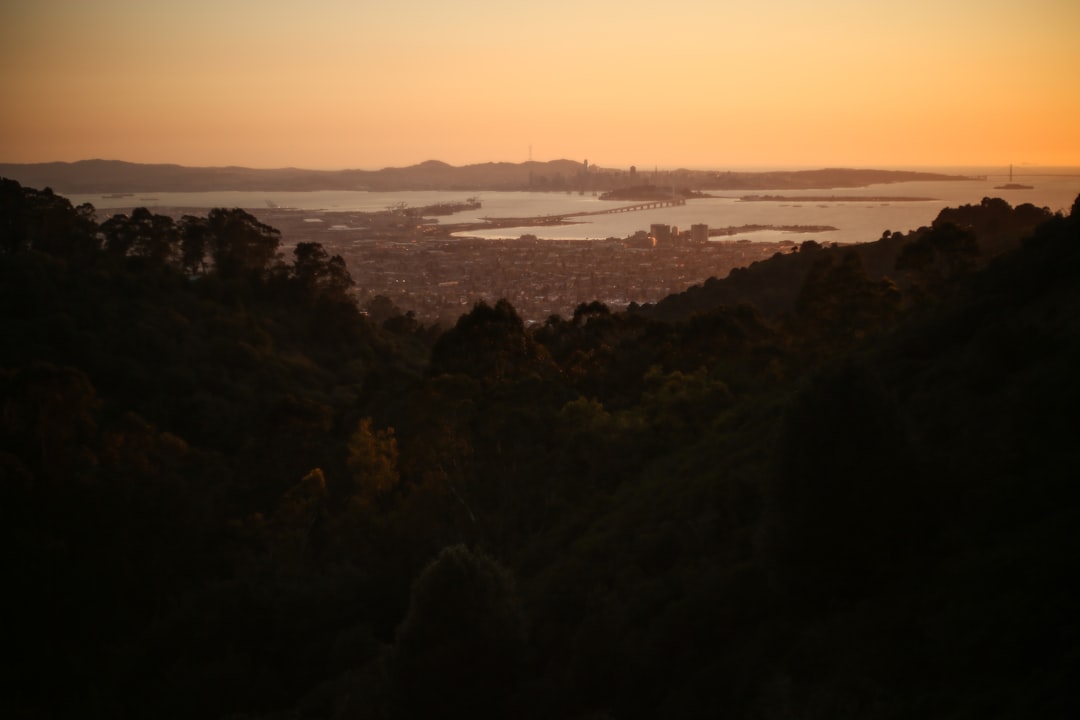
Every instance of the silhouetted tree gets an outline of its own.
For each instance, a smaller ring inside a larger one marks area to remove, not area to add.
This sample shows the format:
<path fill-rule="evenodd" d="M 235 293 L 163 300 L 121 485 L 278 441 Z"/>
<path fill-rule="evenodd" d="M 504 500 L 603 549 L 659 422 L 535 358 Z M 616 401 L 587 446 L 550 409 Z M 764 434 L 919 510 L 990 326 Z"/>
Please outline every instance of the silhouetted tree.
<path fill-rule="evenodd" d="M 5 178 L 0 178 L 0 250 L 7 252 L 12 252 L 26 249 L 27 239 L 25 229 L 23 190 L 18 182 Z"/>
<path fill-rule="evenodd" d="M 321 243 L 309 242 L 300 242 L 294 249 L 295 258 L 292 270 L 294 278 L 298 281 L 310 301 L 318 299 L 326 301 L 337 302 L 348 300 L 347 292 L 355 285 L 348 271 L 344 259 L 339 255 L 330 256 Z"/>
<path fill-rule="evenodd" d="M 173 262 L 180 253 L 181 235 L 172 218 L 154 214 L 142 207 L 133 210 L 130 216 L 117 214 L 101 225 L 101 230 L 104 235 L 106 252 L 116 257 L 134 256 L 143 258 L 155 265 L 162 265 Z"/>
<path fill-rule="evenodd" d="M 275 567 L 286 572 L 295 572 L 302 568 L 317 548 L 318 540 L 317 535 L 324 516 L 327 496 L 326 479 L 321 469 L 315 468 L 283 494 L 276 509 L 267 522 L 267 544 Z"/>
<path fill-rule="evenodd" d="M 842 344 L 888 328 L 896 318 L 900 303 L 900 293 L 889 278 L 875 281 L 869 279 L 863 267 L 861 257 L 855 250 L 846 250 L 837 261 L 834 253 L 820 253 L 810 270 L 796 301 L 796 333 L 808 337 L 813 343 Z"/>
<path fill-rule="evenodd" d="M 923 297 L 940 297 L 955 280 L 971 272 L 980 251 L 975 234 L 950 222 L 938 222 L 929 231 L 918 233 L 915 239 L 904 244 L 896 261 L 896 269 L 907 274 L 914 291 Z"/>
<path fill-rule="evenodd" d="M 455 327 L 439 338 L 432 350 L 431 368 L 432 374 L 461 373 L 477 378 L 500 380 L 531 371 L 545 371 L 555 369 L 546 350 L 534 341 L 511 304 L 502 298 L 493 307 L 480 300 L 471 312 L 461 317 Z"/>
<path fill-rule="evenodd" d="M 123 214 L 116 214 L 101 224 L 101 231 L 104 236 L 104 249 L 106 253 L 115 257 L 124 257 L 128 255 L 135 244 L 137 230 L 133 225 L 130 218 Z"/>
<path fill-rule="evenodd" d="M 604 316 L 612 314 L 610 310 L 605 304 L 598 301 L 594 301 L 590 303 L 580 303 L 575 309 L 573 313 L 573 322 L 580 325 L 585 323 L 592 317 Z"/>
<path fill-rule="evenodd" d="M 526 619 L 510 574 L 492 559 L 458 544 L 444 549 L 417 577 L 412 588 L 408 612 L 399 627 L 391 653 L 390 667 L 394 701 L 394 717 L 412 718 L 427 717 L 496 718 L 514 717 L 514 698 L 523 668 L 527 634 Z"/>
<path fill-rule="evenodd" d="M 988 258 L 1015 248 L 1018 242 L 1038 225 L 1053 216 L 1049 210 L 1026 203 L 1013 208 L 1004 199 L 984 197 L 979 204 L 943 208 L 931 225 L 934 229 L 949 223 L 972 233 L 977 239 L 981 254 Z"/>
<path fill-rule="evenodd" d="M 391 318 L 399 316 L 405 313 L 389 297 L 379 294 L 369 299 L 363 304 L 363 308 L 372 322 L 377 325 L 381 325 Z"/>
<path fill-rule="evenodd" d="M 210 231 L 209 224 L 206 218 L 186 215 L 180 219 L 179 228 L 181 251 L 181 266 L 184 271 L 193 274 L 205 273 L 207 267 L 206 263 L 210 240 Z"/>
<path fill-rule="evenodd" d="M 217 208 L 210 211 L 207 217 L 210 234 L 209 250 L 217 271 L 224 276 L 235 276 L 248 274 L 263 275 L 279 259 L 280 232 L 274 228 L 258 221 L 255 217 L 240 209 L 228 210 Z"/>
<path fill-rule="evenodd" d="M 30 249 L 56 256 L 86 259 L 98 249 L 93 205 L 83 204 L 75 208 L 66 198 L 56 195 L 48 188 L 42 191 L 22 187 L 17 181 L 0 178 L 0 250 L 9 252 Z"/>
<path fill-rule="evenodd" d="M 95 387 L 83 372 L 74 368 L 45 363 L 35 363 L 19 370 L 0 372 L 0 450 L 13 451 L 22 457 L 39 482 L 54 483 L 86 481 L 97 463 L 89 447 L 96 432 L 96 412 L 100 404 Z"/>
<path fill-rule="evenodd" d="M 934 527 L 930 516 L 921 510 L 930 505 L 911 461 L 911 452 L 894 402 L 879 378 L 867 369 L 850 361 L 820 371 L 803 386 L 784 416 L 779 443 L 776 468 L 767 490 L 767 517 L 762 539 L 766 557 L 783 589 L 811 601 L 844 599 L 874 587 L 896 569 L 899 562 L 925 546 Z"/>

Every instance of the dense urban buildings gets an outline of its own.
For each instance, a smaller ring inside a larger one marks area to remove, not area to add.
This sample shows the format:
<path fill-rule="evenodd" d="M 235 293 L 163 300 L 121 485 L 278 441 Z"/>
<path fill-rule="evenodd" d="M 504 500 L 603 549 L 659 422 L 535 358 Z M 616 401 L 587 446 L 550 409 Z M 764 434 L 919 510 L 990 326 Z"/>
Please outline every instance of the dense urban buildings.
<path fill-rule="evenodd" d="M 508 299 L 527 322 L 542 322 L 554 313 L 568 318 L 579 303 L 598 300 L 616 309 L 655 301 L 712 277 L 724 277 L 732 270 L 790 249 L 807 235 L 792 234 L 792 240 L 756 243 L 748 239 L 709 239 L 708 225 L 694 225 L 688 233 L 667 225 L 655 225 L 630 237 L 601 240 L 550 240 L 527 234 L 515 239 L 498 240 L 448 236 L 446 227 L 430 224 L 403 209 L 384 213 L 326 213 L 314 224 L 302 213 L 276 209 L 255 211 L 262 221 L 282 230 L 284 245 L 290 248 L 299 242 L 317 242 L 345 259 L 362 306 L 377 298 L 386 298 L 402 312 L 413 312 L 418 320 L 449 325 L 480 300 Z"/>

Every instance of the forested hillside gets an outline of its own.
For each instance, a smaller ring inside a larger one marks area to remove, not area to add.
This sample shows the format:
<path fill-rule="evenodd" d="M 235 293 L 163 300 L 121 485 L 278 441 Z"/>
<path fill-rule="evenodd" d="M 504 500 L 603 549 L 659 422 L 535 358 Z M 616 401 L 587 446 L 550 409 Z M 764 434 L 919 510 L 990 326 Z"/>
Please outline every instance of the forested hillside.
<path fill-rule="evenodd" d="M 945 211 L 927 227 L 851 248 L 810 244 L 652 305 L 617 313 L 597 302 L 529 328 L 508 303 L 480 304 L 444 332 L 401 314 L 377 325 L 357 309 L 346 264 L 311 242 L 284 257 L 279 232 L 238 209 L 175 220 L 142 209 L 101 222 L 58 195 L 0 180 L 0 458 L 9 668 L 0 708 L 5 717 L 481 718 L 1068 718 L 1080 712 L 1073 686 L 1080 662 L 1075 578 L 1080 558 L 1080 449 L 1075 440 L 1080 393 L 1080 198 L 1068 217 L 996 200 Z"/>

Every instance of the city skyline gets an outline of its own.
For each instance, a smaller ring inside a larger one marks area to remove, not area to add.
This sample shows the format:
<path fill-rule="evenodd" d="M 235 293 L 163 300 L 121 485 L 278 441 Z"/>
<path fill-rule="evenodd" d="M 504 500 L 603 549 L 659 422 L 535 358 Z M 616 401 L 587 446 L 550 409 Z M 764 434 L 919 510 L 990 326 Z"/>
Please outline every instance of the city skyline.
<path fill-rule="evenodd" d="M 586 158 L 600 167 L 727 167 L 1080 165 L 1080 95 L 1070 74 L 1080 65 L 1080 6 L 1065 0 L 936 3 L 919 1 L 880 7 L 836 0 L 809 6 L 783 0 L 744 5 L 678 0 L 668 4 L 599 1 L 584 7 L 560 0 L 509 6 L 478 0 L 449 5 L 417 0 L 383 6 L 327 0 L 305 4 L 242 1 L 169 4 L 108 0 L 90 5 L 63 0 L 2 3 L 0 89 L 6 108 L 0 119 L 0 162 L 51 162 L 100 158 L 194 166 L 297 167 L 324 169 L 399 167 L 434 159 L 456 165 Z"/>

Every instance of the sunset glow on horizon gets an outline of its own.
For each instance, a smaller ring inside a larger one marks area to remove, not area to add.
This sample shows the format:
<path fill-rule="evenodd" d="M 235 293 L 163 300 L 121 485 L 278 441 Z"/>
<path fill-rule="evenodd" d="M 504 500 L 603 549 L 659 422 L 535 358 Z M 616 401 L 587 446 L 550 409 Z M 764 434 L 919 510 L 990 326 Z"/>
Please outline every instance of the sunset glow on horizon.
<path fill-rule="evenodd" d="M 1080 4 L 1072 0 L 962 0 L 954 2 L 919 0 L 888 5 L 832 0 L 809 4 L 786 0 L 735 4 L 700 0 L 498 3 L 487 0 L 403 0 L 393 4 L 320 0 L 302 4 L 272 0 L 196 0 L 169 4 L 115 0 L 79 4 L 70 0 L 0 1 L 0 99 L 0 162 L 71 161 L 94 158 L 204 166 L 380 168 L 437 159 L 454 164 L 570 158 L 604 166 L 722 167 L 1080 165 Z"/>

